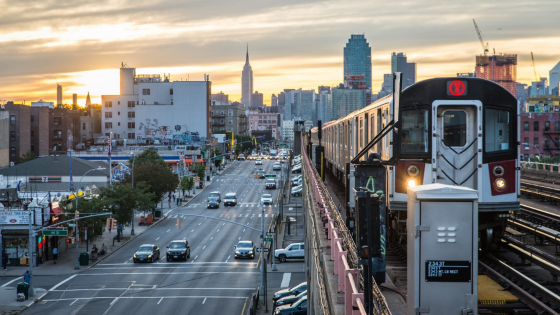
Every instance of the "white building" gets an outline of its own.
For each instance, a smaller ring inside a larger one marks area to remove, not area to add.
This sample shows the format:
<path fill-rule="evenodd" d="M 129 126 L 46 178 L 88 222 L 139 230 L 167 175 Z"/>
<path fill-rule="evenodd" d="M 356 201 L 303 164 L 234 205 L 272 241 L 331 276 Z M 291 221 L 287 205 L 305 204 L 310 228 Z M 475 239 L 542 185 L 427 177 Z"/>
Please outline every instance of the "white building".
<path fill-rule="evenodd" d="M 287 141 L 293 141 L 294 135 L 294 121 L 292 120 L 284 120 L 282 126 L 282 140 Z"/>
<path fill-rule="evenodd" d="M 211 122 L 210 105 L 211 83 L 205 74 L 205 81 L 176 81 L 170 82 L 166 76 L 163 80 L 159 75 L 136 75 L 136 69 L 123 66 L 120 70 L 120 95 L 102 95 L 102 134 L 108 138 L 112 133 L 112 139 L 134 139 L 142 143 L 148 140 L 157 140 L 161 143 L 165 143 L 167 139 L 172 139 L 176 136 L 185 137 L 189 134 L 197 134 L 202 138 L 209 138 L 211 133 Z"/>
<path fill-rule="evenodd" d="M 31 106 L 34 107 L 49 107 L 50 109 L 54 109 L 54 103 L 52 102 L 46 102 L 41 99 L 37 102 L 31 102 Z"/>

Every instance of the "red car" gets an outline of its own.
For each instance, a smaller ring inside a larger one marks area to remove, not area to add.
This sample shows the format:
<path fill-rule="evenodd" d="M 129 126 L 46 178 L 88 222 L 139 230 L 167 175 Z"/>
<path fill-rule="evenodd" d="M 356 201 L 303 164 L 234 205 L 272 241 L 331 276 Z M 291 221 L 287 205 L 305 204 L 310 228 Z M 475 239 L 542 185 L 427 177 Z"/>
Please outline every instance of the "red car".
<path fill-rule="evenodd" d="M 275 179 L 267 179 L 265 184 L 265 188 L 268 189 L 276 189 L 276 183 Z"/>

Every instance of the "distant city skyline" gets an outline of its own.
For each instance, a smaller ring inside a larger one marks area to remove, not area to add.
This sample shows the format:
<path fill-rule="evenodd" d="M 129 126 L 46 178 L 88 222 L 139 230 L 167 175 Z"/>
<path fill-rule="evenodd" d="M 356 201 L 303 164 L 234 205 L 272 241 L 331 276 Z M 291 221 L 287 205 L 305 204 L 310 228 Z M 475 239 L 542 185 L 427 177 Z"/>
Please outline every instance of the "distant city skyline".
<path fill-rule="evenodd" d="M 452 3 L 429 0 L 418 2 L 364 3 L 353 5 L 347 1 L 286 0 L 279 3 L 249 1 L 172 2 L 167 0 L 155 0 L 148 3 L 124 2 L 97 5 L 94 10 L 89 3 L 70 0 L 66 2 L 9 2 L 0 13 L 0 44 L 3 48 L 0 53 L 0 102 L 13 101 L 17 103 L 42 100 L 57 102 L 57 83 L 62 86 L 63 103 L 72 104 L 72 95 L 77 93 L 78 105 L 83 106 L 89 91 L 92 103 L 100 103 L 101 95 L 118 94 L 119 79 L 118 66 L 123 62 L 138 69 L 138 74 L 171 74 L 171 80 L 203 81 L 204 74 L 209 74 L 213 93 L 223 91 L 233 101 L 241 101 L 241 70 L 244 66 L 247 41 L 251 47 L 251 64 L 254 74 L 254 88 L 264 95 L 264 103 L 269 104 L 271 96 L 287 88 L 310 90 L 322 85 L 335 86 L 342 82 L 343 48 L 351 34 L 364 34 L 372 49 L 372 92 L 380 91 L 384 73 L 390 73 L 392 52 L 404 52 L 410 62 L 417 62 L 417 81 L 439 76 L 454 76 L 458 73 L 474 72 L 475 56 L 483 52 L 471 20 L 476 20 L 485 42 L 489 43 L 490 53 L 518 54 L 517 81 L 528 85 L 535 80 L 530 55 L 534 52 L 537 77 L 548 77 L 550 71 L 560 61 L 559 6 L 552 0 L 519 1 L 473 1 L 466 3 Z M 278 12 L 290 12 L 281 21 L 275 18 Z"/>

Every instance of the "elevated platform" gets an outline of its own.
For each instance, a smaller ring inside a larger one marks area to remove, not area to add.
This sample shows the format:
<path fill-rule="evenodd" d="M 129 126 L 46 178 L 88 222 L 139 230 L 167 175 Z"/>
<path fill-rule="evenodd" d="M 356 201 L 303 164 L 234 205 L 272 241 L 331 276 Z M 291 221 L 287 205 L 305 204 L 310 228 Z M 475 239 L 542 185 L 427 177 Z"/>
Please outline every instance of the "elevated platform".
<path fill-rule="evenodd" d="M 485 275 L 478 275 L 478 303 L 481 305 L 504 305 L 509 302 L 517 302 L 520 300 L 512 294 L 497 283 Z"/>

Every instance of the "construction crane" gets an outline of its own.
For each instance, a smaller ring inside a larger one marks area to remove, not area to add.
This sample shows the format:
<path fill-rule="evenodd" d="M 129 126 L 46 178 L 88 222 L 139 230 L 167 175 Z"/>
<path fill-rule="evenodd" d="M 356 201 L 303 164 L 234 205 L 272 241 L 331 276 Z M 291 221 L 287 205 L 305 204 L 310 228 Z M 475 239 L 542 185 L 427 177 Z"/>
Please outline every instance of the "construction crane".
<path fill-rule="evenodd" d="M 487 42 L 486 45 L 485 45 L 480 31 L 474 19 L 473 20 L 474 26 L 480 41 L 484 54 L 485 56 L 489 51 Z"/>
<path fill-rule="evenodd" d="M 540 80 L 538 80 L 538 77 L 536 71 L 535 63 L 534 59 L 533 52 L 531 52 L 532 64 L 534 70 L 535 80 L 537 88 L 537 96 L 539 96 L 539 92 L 540 88 L 542 85 Z"/>

